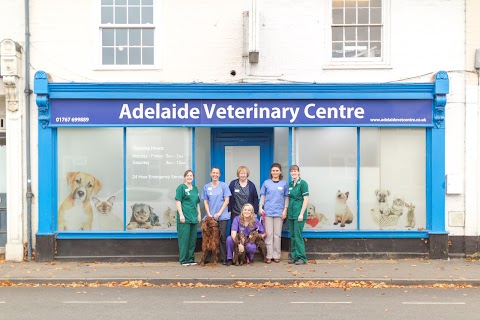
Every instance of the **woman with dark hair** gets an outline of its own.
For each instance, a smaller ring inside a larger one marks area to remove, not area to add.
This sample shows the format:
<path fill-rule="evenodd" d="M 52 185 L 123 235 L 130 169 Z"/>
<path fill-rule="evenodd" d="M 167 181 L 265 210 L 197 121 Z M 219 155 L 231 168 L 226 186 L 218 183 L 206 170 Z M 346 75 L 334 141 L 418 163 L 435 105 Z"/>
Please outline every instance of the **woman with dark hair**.
<path fill-rule="evenodd" d="M 264 181 L 260 191 L 261 197 L 259 207 L 260 216 L 265 217 L 265 230 L 267 235 L 265 241 L 267 248 L 267 257 L 265 257 L 265 263 L 271 263 L 272 259 L 276 263 L 280 262 L 281 252 L 281 234 L 283 221 L 286 217 L 288 204 L 288 186 L 281 173 L 281 165 L 277 163 L 272 163 L 270 170 L 270 179 Z"/>
<path fill-rule="evenodd" d="M 248 179 L 250 173 L 249 169 L 245 166 L 240 166 L 237 170 L 237 175 L 238 179 L 232 180 L 229 186 L 229 189 L 232 195 L 230 199 L 228 207 L 231 214 L 230 218 L 232 222 L 234 218 L 240 214 L 243 206 L 247 203 L 249 203 L 253 206 L 254 214 L 258 213 L 258 195 L 257 190 L 253 182 Z"/>
<path fill-rule="evenodd" d="M 290 258 L 288 262 L 290 264 L 302 265 L 307 263 L 307 260 L 305 250 L 305 246 L 302 234 L 307 217 L 307 208 L 309 197 L 308 185 L 306 181 L 300 178 L 300 168 L 296 165 L 292 165 L 290 168 L 290 173 L 292 180 L 289 185 L 289 191 L 288 195 L 289 199 L 288 210 L 288 215 L 287 215 L 291 241 L 291 247 Z"/>
<path fill-rule="evenodd" d="M 179 256 L 180 263 L 184 266 L 195 265 L 194 258 L 194 254 L 197 237 L 198 224 L 201 220 L 201 216 L 199 192 L 196 186 L 192 184 L 194 178 L 194 174 L 192 170 L 186 170 L 184 174 L 184 182 L 176 188 L 176 196 L 175 196 L 177 211 L 177 230 L 178 234 Z"/>

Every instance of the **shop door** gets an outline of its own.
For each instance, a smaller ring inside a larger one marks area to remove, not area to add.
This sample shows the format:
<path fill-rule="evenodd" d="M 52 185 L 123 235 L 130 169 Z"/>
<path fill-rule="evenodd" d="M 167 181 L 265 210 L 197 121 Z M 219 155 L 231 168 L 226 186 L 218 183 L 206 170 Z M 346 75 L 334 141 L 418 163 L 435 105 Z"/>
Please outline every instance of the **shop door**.
<path fill-rule="evenodd" d="M 269 168 L 273 161 L 273 128 L 234 128 L 230 129 L 224 128 L 219 129 L 212 129 L 211 135 L 212 139 L 212 153 L 211 157 L 212 161 L 212 166 L 216 166 L 220 167 L 222 174 L 219 180 L 224 181 L 228 184 L 237 177 L 236 173 L 239 166 L 243 165 L 248 167 L 250 171 L 249 179 L 254 183 L 259 194 L 262 182 L 269 177 Z"/>

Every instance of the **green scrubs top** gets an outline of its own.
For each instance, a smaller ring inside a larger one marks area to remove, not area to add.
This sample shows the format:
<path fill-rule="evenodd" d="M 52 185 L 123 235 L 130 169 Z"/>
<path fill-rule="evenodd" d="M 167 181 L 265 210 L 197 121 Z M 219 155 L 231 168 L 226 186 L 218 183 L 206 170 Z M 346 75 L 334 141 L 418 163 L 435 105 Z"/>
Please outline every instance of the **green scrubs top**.
<path fill-rule="evenodd" d="M 176 192 L 175 200 L 180 201 L 183 214 L 185 218 L 185 223 L 198 223 L 198 216 L 197 205 L 200 201 L 199 192 L 195 185 L 191 190 L 184 184 L 182 184 L 177 187 Z M 177 212 L 177 223 L 180 223 L 178 211 Z"/>
<path fill-rule="evenodd" d="M 298 219 L 303 204 L 303 200 L 304 196 L 309 196 L 308 184 L 303 179 L 299 178 L 296 185 L 294 187 L 294 183 L 292 180 L 289 184 L 289 194 L 288 192 L 289 200 L 289 204 L 287 214 L 287 219 Z M 303 219 L 306 220 L 307 218 L 307 209 L 303 213 Z"/>

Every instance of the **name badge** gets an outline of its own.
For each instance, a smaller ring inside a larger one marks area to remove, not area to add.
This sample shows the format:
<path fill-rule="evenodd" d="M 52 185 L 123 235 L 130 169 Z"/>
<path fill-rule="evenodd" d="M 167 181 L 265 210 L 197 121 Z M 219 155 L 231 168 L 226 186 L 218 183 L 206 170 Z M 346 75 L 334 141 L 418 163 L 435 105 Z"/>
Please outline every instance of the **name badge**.
<path fill-rule="evenodd" d="M 239 189 L 235 189 L 234 192 L 240 192 L 240 190 Z"/>
<path fill-rule="evenodd" d="M 283 190 L 283 187 L 278 187 L 277 186 L 278 190 Z"/>
<path fill-rule="evenodd" d="M 208 187 L 207 190 L 212 190 L 212 187 Z"/>
<path fill-rule="evenodd" d="M 289 190 L 292 190 L 293 188 L 294 187 L 289 187 Z"/>

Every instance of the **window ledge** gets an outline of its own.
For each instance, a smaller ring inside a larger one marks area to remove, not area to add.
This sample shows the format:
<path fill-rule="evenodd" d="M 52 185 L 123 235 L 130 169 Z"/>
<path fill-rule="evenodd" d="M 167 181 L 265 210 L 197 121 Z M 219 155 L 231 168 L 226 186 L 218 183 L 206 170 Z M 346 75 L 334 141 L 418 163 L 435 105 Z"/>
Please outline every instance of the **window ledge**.
<path fill-rule="evenodd" d="M 393 67 L 389 64 L 384 63 L 384 64 L 380 63 L 370 64 L 363 64 L 343 63 L 331 63 L 321 67 L 325 70 L 345 70 L 350 69 L 348 70 L 355 69 L 353 70 L 370 69 L 393 69 Z"/>
<path fill-rule="evenodd" d="M 95 71 L 160 71 L 161 69 L 160 67 L 156 66 L 129 66 L 131 67 L 123 66 L 117 66 L 107 67 L 101 66 L 103 67 L 97 67 L 92 70 Z"/>

